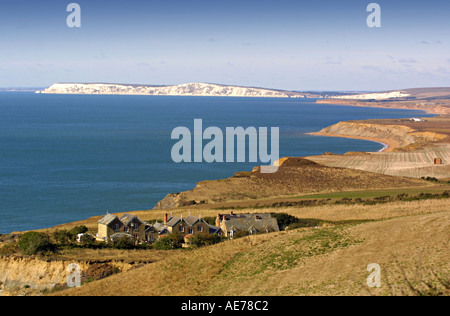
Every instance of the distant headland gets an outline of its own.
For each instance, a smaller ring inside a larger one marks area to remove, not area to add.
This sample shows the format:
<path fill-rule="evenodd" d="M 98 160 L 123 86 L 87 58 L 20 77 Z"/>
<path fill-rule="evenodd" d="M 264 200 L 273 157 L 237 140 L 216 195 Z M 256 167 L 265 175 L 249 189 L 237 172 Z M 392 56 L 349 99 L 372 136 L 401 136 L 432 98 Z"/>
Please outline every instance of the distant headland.
<path fill-rule="evenodd" d="M 102 83 L 57 83 L 45 89 L 36 91 L 36 93 L 49 94 L 74 94 L 117 95 L 138 95 L 183 96 L 216 96 L 223 97 L 227 96 L 232 97 L 261 97 L 284 98 L 322 98 L 341 97 L 350 94 L 345 92 L 326 92 L 304 91 L 292 91 L 254 87 L 208 83 L 188 83 L 176 85 L 150 85 L 128 84 Z"/>

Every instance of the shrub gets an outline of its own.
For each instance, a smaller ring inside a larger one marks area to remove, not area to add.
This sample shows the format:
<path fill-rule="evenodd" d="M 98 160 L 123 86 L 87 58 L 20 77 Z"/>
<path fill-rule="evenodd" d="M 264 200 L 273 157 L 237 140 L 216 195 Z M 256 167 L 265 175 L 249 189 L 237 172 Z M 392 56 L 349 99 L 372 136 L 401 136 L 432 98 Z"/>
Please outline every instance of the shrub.
<path fill-rule="evenodd" d="M 155 242 L 154 247 L 155 249 L 160 250 L 169 250 L 182 248 L 182 246 L 184 242 L 184 237 L 177 233 L 172 233 L 165 237 L 159 239 Z"/>
<path fill-rule="evenodd" d="M 66 230 L 57 230 L 52 233 L 52 237 L 55 243 L 63 245 L 65 245 L 69 244 L 72 240 L 72 234 Z"/>
<path fill-rule="evenodd" d="M 69 231 L 69 232 L 72 241 L 75 242 L 77 238 L 78 234 L 83 234 L 87 232 L 88 230 L 89 229 L 85 226 L 77 226 L 73 228 Z"/>
<path fill-rule="evenodd" d="M 96 240 L 95 239 L 92 235 L 88 234 L 85 234 L 81 236 L 80 241 L 83 245 L 87 246 L 91 246 L 94 245 Z"/>
<path fill-rule="evenodd" d="M 112 247 L 118 249 L 134 249 L 135 247 L 135 240 L 131 237 L 123 236 L 125 237 L 118 238 L 113 241 Z M 85 234 L 83 237 L 86 236 Z"/>
<path fill-rule="evenodd" d="M 50 252 L 55 252 L 56 248 L 50 241 L 50 239 L 48 235 L 44 233 L 35 232 L 31 231 L 33 232 L 28 232 L 22 235 L 19 240 L 18 245 L 21 252 L 27 255 L 34 255 L 39 253 Z"/>
<path fill-rule="evenodd" d="M 11 255 L 16 254 L 18 250 L 18 246 L 17 243 L 9 243 L 0 247 L 0 256 L 7 256 Z"/>
<path fill-rule="evenodd" d="M 190 238 L 190 245 L 195 247 L 199 247 L 216 244 L 222 241 L 223 241 L 223 237 L 220 236 L 216 234 L 197 234 L 199 235 L 195 235 Z"/>
<path fill-rule="evenodd" d="M 236 239 L 248 236 L 250 235 L 250 232 L 248 231 L 236 231 L 233 235 L 233 239 Z"/>
<path fill-rule="evenodd" d="M 299 219 L 298 218 L 293 216 L 286 213 L 271 213 L 271 216 L 275 218 L 277 220 L 280 230 L 284 230 L 288 227 L 293 224 L 299 223 Z"/>
<path fill-rule="evenodd" d="M 435 182 L 439 182 L 439 181 L 438 179 L 434 177 L 429 177 L 430 176 L 426 177 L 421 177 L 421 179 L 428 181 Z"/>

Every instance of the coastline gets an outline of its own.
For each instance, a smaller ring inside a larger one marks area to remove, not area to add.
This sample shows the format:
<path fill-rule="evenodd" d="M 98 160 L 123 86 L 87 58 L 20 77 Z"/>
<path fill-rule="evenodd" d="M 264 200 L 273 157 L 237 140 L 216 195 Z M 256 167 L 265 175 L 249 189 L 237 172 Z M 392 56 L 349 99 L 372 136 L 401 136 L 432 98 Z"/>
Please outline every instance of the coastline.
<path fill-rule="evenodd" d="M 378 143 L 383 145 L 384 147 L 380 150 L 377 152 L 391 152 L 400 147 L 400 144 L 394 140 L 390 139 L 378 139 L 367 137 L 360 136 L 332 134 L 320 132 L 313 132 L 311 133 L 307 133 L 307 135 L 319 136 L 328 137 L 336 137 L 352 139 L 364 140 Z M 343 122 L 338 122 L 341 123 Z"/>
<path fill-rule="evenodd" d="M 383 148 L 378 151 L 379 152 L 383 152 L 389 148 L 389 145 L 385 143 L 376 141 L 378 143 L 379 143 L 384 146 Z"/>
<path fill-rule="evenodd" d="M 361 136 L 355 135 L 346 135 L 333 133 L 319 132 L 312 132 L 310 133 L 305 133 L 308 135 L 320 136 L 333 137 L 338 137 L 345 138 L 362 140 L 369 141 L 381 144 L 384 147 L 379 150 L 372 152 L 385 153 L 394 152 L 398 148 L 404 147 L 399 141 L 397 141 L 394 139 L 382 138 L 372 137 Z M 362 126 L 358 129 L 363 130 L 366 129 Z M 337 124 L 346 122 L 347 121 L 341 121 Z M 383 119 L 386 120 L 391 120 L 389 119 Z M 369 150 L 365 152 L 370 152 Z M 67 224 L 65 223 L 60 225 Z M 348 163 L 347 165 L 346 167 L 348 167 Z"/>

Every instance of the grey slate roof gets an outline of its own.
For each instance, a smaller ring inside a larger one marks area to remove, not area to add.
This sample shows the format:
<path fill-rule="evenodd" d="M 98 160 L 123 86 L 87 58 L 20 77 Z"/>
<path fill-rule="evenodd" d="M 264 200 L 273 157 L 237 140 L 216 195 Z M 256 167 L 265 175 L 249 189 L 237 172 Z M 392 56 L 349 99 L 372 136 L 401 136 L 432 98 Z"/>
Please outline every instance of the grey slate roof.
<path fill-rule="evenodd" d="M 158 231 L 162 231 L 165 227 L 163 223 L 159 223 L 157 220 L 152 226 Z"/>
<path fill-rule="evenodd" d="M 118 217 L 112 214 L 108 214 L 103 217 L 103 218 L 98 221 L 99 224 L 108 225 L 116 219 L 118 219 Z"/>
<path fill-rule="evenodd" d="M 209 226 L 209 233 L 211 234 L 215 234 L 220 232 L 221 230 L 221 228 L 216 226 L 211 225 L 207 225 Z"/>
<path fill-rule="evenodd" d="M 271 231 L 279 231 L 279 227 L 276 219 L 269 214 L 238 214 L 234 215 L 223 215 L 224 224 L 228 232 L 230 229 L 241 231 L 256 230 L 260 232 Z"/>
<path fill-rule="evenodd" d="M 136 215 L 128 214 L 124 214 L 120 219 L 125 225 L 129 225 L 130 223 L 134 221 L 139 223 L 142 224 L 142 222 Z"/>
<path fill-rule="evenodd" d="M 195 217 L 195 216 L 190 215 L 185 218 L 184 219 L 185 222 L 191 226 L 195 225 L 195 224 L 201 220 L 199 217 Z"/>
<path fill-rule="evenodd" d="M 169 218 L 166 224 L 166 226 L 172 227 L 176 225 L 181 219 L 181 218 L 173 216 L 174 217 Z"/>

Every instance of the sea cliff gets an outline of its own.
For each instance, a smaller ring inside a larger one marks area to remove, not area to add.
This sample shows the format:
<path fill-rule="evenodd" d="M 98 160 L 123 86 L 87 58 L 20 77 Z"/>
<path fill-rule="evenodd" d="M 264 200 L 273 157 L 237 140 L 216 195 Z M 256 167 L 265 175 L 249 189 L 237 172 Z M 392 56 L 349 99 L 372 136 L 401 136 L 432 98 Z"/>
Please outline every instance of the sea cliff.
<path fill-rule="evenodd" d="M 379 142 L 389 145 L 384 151 L 395 151 L 412 146 L 416 147 L 423 144 L 427 144 L 445 139 L 447 135 L 437 133 L 428 131 L 418 131 L 408 126 L 400 125 L 372 124 L 374 123 L 356 122 L 347 121 L 345 122 L 340 122 L 334 125 L 327 127 L 316 133 L 310 133 L 314 135 L 325 136 L 341 137 L 370 140 Z"/>
<path fill-rule="evenodd" d="M 122 271 L 127 271 L 131 269 L 133 265 L 119 261 L 97 262 L 89 261 L 55 260 L 46 260 L 42 258 L 34 257 L 10 256 L 0 256 L 0 296 L 17 295 L 37 295 L 47 291 L 50 291 L 56 288 L 63 288 L 67 286 L 67 277 L 71 274 L 70 264 L 77 264 L 83 272 L 81 281 L 84 282 L 97 279 Z"/>
<path fill-rule="evenodd" d="M 41 91 L 36 91 L 36 93 L 51 94 L 88 94 L 111 95 L 161 95 L 184 96 L 219 96 L 242 97 L 266 97 L 289 98 L 319 97 L 312 94 L 279 90 L 250 87 L 246 87 L 225 85 L 204 83 L 190 83 L 177 85 L 161 86 L 139 85 L 116 84 L 98 83 L 57 83 Z"/>

